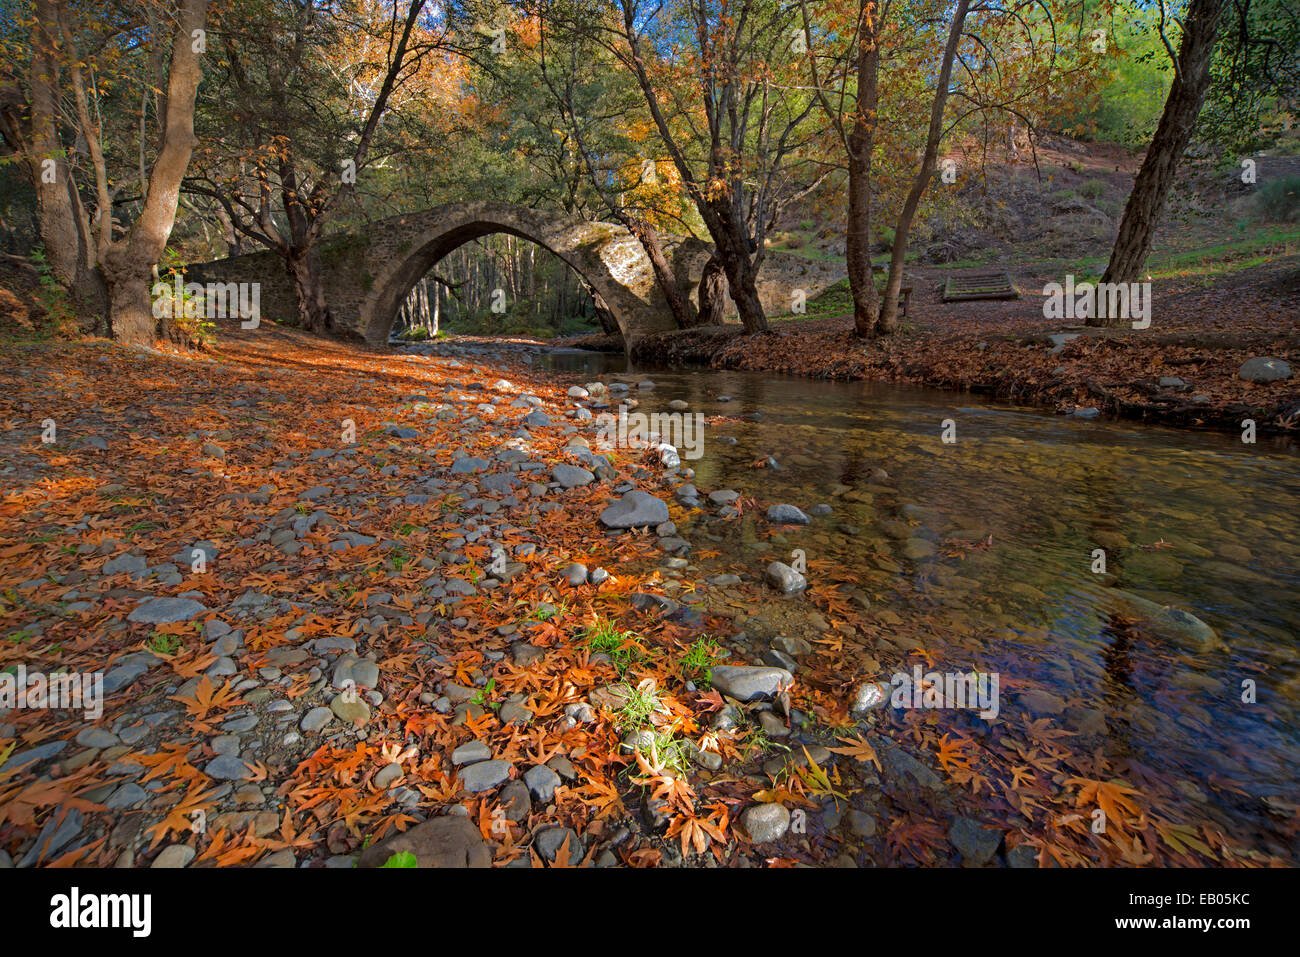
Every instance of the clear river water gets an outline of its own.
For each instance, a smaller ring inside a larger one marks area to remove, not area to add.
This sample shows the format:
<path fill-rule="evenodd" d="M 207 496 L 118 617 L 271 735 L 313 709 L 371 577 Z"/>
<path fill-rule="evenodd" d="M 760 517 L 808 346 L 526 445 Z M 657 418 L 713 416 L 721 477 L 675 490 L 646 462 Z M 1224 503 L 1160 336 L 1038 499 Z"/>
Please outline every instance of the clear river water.
<path fill-rule="evenodd" d="M 1277 852 L 1292 844 L 1284 820 L 1294 813 L 1300 750 L 1300 454 L 1291 438 L 1263 438 L 1251 446 L 1233 435 L 1190 432 L 1101 419 L 1085 421 L 947 391 L 708 370 L 630 370 L 620 357 L 561 352 L 537 356 L 533 365 L 570 384 L 611 376 L 655 382 L 655 388 L 631 390 L 642 411 L 666 410 L 676 398 L 715 420 L 706 431 L 701 458 L 687 462 L 701 491 L 732 488 L 762 503 L 830 504 L 831 513 L 773 537 L 760 507 L 733 521 L 702 526 L 720 556 L 693 561 L 704 575 L 748 569 L 751 575 L 797 546 L 805 550 L 811 571 L 865 591 L 877 620 L 917 645 L 915 625 L 925 623 L 925 653 L 956 668 L 997 670 L 1006 690 L 1030 686 L 1050 692 L 1036 703 L 1072 727 L 1102 736 L 1107 753 L 1139 760 L 1210 817 L 1235 822 Z M 1159 628 L 1129 627 L 1159 605 L 1185 610 L 1215 630 L 1213 640 Z M 955 443 L 940 438 L 947 418 L 956 426 Z M 1098 574 L 1097 549 L 1105 551 L 1106 571 Z M 753 466 L 770 455 L 781 468 Z"/>

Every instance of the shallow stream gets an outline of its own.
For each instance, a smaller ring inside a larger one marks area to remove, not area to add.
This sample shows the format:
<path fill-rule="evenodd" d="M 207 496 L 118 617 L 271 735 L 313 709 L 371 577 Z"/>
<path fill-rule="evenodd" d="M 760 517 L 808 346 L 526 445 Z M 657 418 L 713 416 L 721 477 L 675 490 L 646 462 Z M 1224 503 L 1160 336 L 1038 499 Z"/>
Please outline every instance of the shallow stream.
<path fill-rule="evenodd" d="M 1059 716 L 1066 727 L 1103 738 L 1107 754 L 1140 762 L 1210 814 L 1261 835 L 1280 825 L 1278 804 L 1295 803 L 1300 748 L 1300 458 L 1293 440 L 1265 438 L 1250 446 L 1236 436 L 1189 432 L 1100 419 L 1086 421 L 936 390 L 715 371 L 628 370 L 619 357 L 557 352 L 534 361 L 569 384 L 599 377 L 654 381 L 654 389 L 631 388 L 642 412 L 665 411 L 675 398 L 716 421 L 705 431 L 701 457 L 687 462 L 702 493 L 731 488 L 762 503 L 736 520 L 683 528 L 702 574 L 757 572 L 803 548 L 813 581 L 820 575 L 865 592 L 875 622 L 896 627 L 901 650 L 923 648 L 941 670 L 992 670 L 1002 675 L 1003 707 Z M 1144 623 L 1154 607 L 1141 599 L 1188 612 L 1213 628 L 1218 638 L 1208 639 Z M 762 514 L 767 503 L 832 506 L 806 526 L 773 530 Z M 942 442 L 944 420 L 953 420 L 956 442 Z M 780 468 L 753 466 L 771 455 Z M 1098 574 L 1098 549 L 1104 550 L 1105 574 Z"/>

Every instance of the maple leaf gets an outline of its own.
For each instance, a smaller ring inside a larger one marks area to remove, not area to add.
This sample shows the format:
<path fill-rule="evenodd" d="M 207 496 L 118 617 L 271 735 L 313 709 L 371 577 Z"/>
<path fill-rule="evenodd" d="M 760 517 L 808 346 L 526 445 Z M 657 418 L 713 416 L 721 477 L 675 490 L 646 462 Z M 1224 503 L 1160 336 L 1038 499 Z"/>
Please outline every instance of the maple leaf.
<path fill-rule="evenodd" d="M 240 866 L 250 862 L 262 853 L 262 848 L 251 842 L 252 823 L 243 835 L 236 833 L 228 835 L 223 828 L 211 835 L 211 842 L 208 848 L 196 858 L 196 862 L 214 861 L 220 867 Z"/>
<path fill-rule="evenodd" d="M 951 734 L 944 734 L 938 743 L 937 758 L 942 768 L 952 776 L 958 771 L 969 771 L 972 767 L 972 758 L 965 751 L 975 744 L 967 739 L 958 739 L 950 742 Z"/>
<path fill-rule="evenodd" d="M 696 699 L 696 704 L 702 708 L 706 713 L 718 711 L 725 706 L 725 702 L 719 692 L 715 689 L 711 689 Z"/>
<path fill-rule="evenodd" d="M 619 815 L 624 812 L 624 804 L 616 788 L 607 782 L 593 778 L 586 781 L 582 786 L 570 789 L 569 793 L 578 797 L 581 802 L 595 811 L 598 818 L 604 818 Z"/>
<path fill-rule="evenodd" d="M 190 749 L 189 742 L 165 742 L 152 754 L 132 754 L 132 760 L 152 769 L 140 779 L 145 782 L 166 776 L 175 779 L 198 780 L 201 774 L 188 760 L 187 755 Z"/>
<path fill-rule="evenodd" d="M 657 867 L 662 861 L 662 852 L 652 847 L 645 847 L 629 852 L 625 858 L 625 862 L 631 867 Z"/>
<path fill-rule="evenodd" d="M 1010 768 L 1013 776 L 1011 787 L 1018 789 L 1035 783 L 1035 778 L 1032 769 L 1025 765 L 1015 765 Z"/>
<path fill-rule="evenodd" d="M 803 793 L 796 793 L 785 787 L 778 786 L 767 789 L 763 789 L 753 793 L 752 798 L 761 803 L 779 803 L 783 804 L 798 803 L 813 807 L 818 805 Z"/>
<path fill-rule="evenodd" d="M 562 844 L 556 850 L 553 859 L 550 864 L 550 868 L 572 868 L 582 866 L 587 860 L 574 864 L 570 862 L 572 851 L 571 843 L 572 833 L 566 835 Z M 530 848 L 533 867 L 544 867 L 542 860 L 535 850 Z M 594 845 L 588 856 L 589 860 L 595 849 Z"/>
<path fill-rule="evenodd" d="M 830 752 L 846 755 L 861 763 L 873 763 L 879 771 L 883 771 L 881 763 L 872 745 L 860 735 L 853 738 L 837 738 L 849 746 L 841 748 L 828 748 Z"/>
<path fill-rule="evenodd" d="M 809 787 L 813 794 L 831 796 L 837 799 L 848 800 L 845 795 L 835 790 L 831 779 L 827 772 L 815 761 L 804 746 L 803 751 L 807 763 L 806 767 L 795 767 L 796 772 L 801 780 Z M 837 780 L 833 783 L 838 783 L 838 772 L 836 772 Z"/>
<path fill-rule="evenodd" d="M 104 845 L 108 839 L 106 835 L 93 842 L 66 852 L 59 857 L 45 863 L 46 867 L 53 869 L 92 866 L 83 862 L 84 858 L 89 856 L 93 851 Z"/>
<path fill-rule="evenodd" d="M 1201 840 L 1197 829 L 1191 825 L 1169 824 L 1157 822 L 1155 826 L 1162 840 L 1177 852 L 1185 854 L 1189 852 L 1189 848 L 1211 858 L 1217 857 L 1213 851 Z"/>
<path fill-rule="evenodd" d="M 1116 838 L 1116 843 L 1120 850 L 1121 856 L 1125 863 L 1131 866 L 1142 866 L 1154 861 L 1154 855 L 1143 850 L 1140 838 L 1133 835 L 1131 843 L 1124 839 Z"/>
<path fill-rule="evenodd" d="M 18 741 L 11 741 L 8 746 L 0 750 L 0 779 L 13 773 L 15 769 L 4 770 L 4 766 L 16 747 Z"/>
<path fill-rule="evenodd" d="M 242 699 L 236 697 L 231 684 L 228 680 L 221 689 L 215 690 L 209 678 L 205 675 L 199 681 L 192 696 L 188 697 L 179 695 L 170 696 L 170 700 L 175 700 L 185 705 L 191 716 L 191 722 L 197 730 L 207 732 L 213 729 L 205 720 L 211 710 L 226 710 L 236 705 L 244 703 Z"/>
<path fill-rule="evenodd" d="M 217 659 L 216 655 L 199 652 L 185 657 L 175 656 L 166 659 L 178 676 L 185 680 L 201 674 Z M 165 658 L 166 656 L 158 655 Z"/>
<path fill-rule="evenodd" d="M 1075 799 L 1075 807 L 1094 805 L 1103 811 L 1108 822 L 1113 823 L 1122 831 L 1127 823 L 1130 827 L 1136 825 L 1142 816 L 1141 808 L 1131 799 L 1136 796 L 1140 796 L 1141 792 L 1117 780 L 1107 782 L 1098 780 L 1076 777 L 1065 780 L 1065 786 L 1077 785 L 1080 789 Z"/>
<path fill-rule="evenodd" d="M 209 809 L 213 806 L 212 801 L 218 790 L 218 787 L 206 788 L 202 782 L 193 782 L 186 793 L 177 804 L 170 809 L 164 818 L 146 831 L 146 835 L 152 834 L 151 849 L 171 832 L 189 833 L 195 830 L 196 822 L 203 820 Z"/>
<path fill-rule="evenodd" d="M 707 850 L 711 838 L 724 841 L 724 837 L 717 827 L 691 813 L 682 813 L 673 817 L 665 836 L 670 839 L 676 837 L 680 840 L 683 858 L 688 855 L 692 845 L 697 853 L 702 854 Z"/>

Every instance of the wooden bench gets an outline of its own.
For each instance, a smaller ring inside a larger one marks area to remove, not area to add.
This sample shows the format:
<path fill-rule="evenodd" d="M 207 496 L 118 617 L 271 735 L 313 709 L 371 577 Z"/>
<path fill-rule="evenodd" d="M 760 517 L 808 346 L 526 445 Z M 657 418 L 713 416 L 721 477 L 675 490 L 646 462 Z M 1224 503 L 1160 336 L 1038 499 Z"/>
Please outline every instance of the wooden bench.
<path fill-rule="evenodd" d="M 907 316 L 913 288 L 911 284 L 901 285 L 899 291 L 899 306 L 897 314 L 899 318 L 903 318 Z M 873 276 L 879 273 L 879 270 L 873 266 Z M 884 277 L 887 282 L 887 272 Z"/>
<path fill-rule="evenodd" d="M 1020 299 L 1020 294 L 1008 272 L 986 272 L 948 277 L 946 281 L 942 297 L 943 303 L 988 300 L 1003 300 Z"/>

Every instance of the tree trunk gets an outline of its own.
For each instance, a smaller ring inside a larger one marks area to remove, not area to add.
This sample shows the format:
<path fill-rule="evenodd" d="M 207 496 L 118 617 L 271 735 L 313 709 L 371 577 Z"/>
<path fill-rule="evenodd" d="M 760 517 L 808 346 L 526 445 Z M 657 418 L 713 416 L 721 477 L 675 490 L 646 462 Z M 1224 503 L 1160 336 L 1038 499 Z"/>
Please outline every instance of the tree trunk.
<path fill-rule="evenodd" d="M 904 260 L 910 229 L 921 199 L 933 174 L 942 133 L 943 121 L 953 64 L 961 37 L 968 9 L 968 0 L 959 0 L 955 11 L 938 78 L 932 105 L 928 134 L 921 165 L 898 218 L 891 254 L 891 260 L 876 332 L 886 335 L 893 334 L 897 328 L 898 299 L 902 283 Z"/>
<path fill-rule="evenodd" d="M 1210 66 L 1225 0 L 1191 0 L 1184 23 L 1175 76 L 1158 126 L 1129 196 L 1109 262 L 1102 279 L 1103 283 L 1128 283 L 1136 281 L 1146 260 L 1182 155 L 1190 140 L 1210 81 Z M 1105 326 L 1111 318 L 1103 315 L 1105 297 L 1097 296 L 1097 307 L 1086 321 L 1089 326 Z"/>
<path fill-rule="evenodd" d="M 173 40 L 165 111 L 162 121 L 162 134 L 158 155 L 149 176 L 149 187 L 142 210 L 126 235 L 108 248 L 103 257 L 103 270 L 109 293 L 111 330 L 117 339 L 137 345 L 150 345 L 159 334 L 175 338 L 165 322 L 161 328 L 152 315 L 151 289 L 152 269 L 164 252 L 174 221 L 181 184 L 196 142 L 193 128 L 196 93 L 203 74 L 191 35 L 205 25 L 208 0 L 181 0 L 177 31 Z M 111 215 L 111 210 L 103 210 L 103 216 Z"/>
<path fill-rule="evenodd" d="M 739 317 L 746 333 L 753 334 L 768 331 L 768 324 L 756 289 L 757 270 L 750 252 L 747 232 L 738 228 L 729 215 L 715 235 L 715 255 L 719 260 L 726 277 L 730 294 L 737 307 Z"/>
<path fill-rule="evenodd" d="M 187 337 L 180 333 L 173 318 L 160 320 L 153 315 L 151 292 L 153 261 L 145 262 L 141 257 L 131 257 L 129 251 L 119 246 L 111 250 L 106 265 L 110 314 L 110 333 L 117 341 L 150 347 L 159 337 L 168 339 L 179 345 L 188 345 Z M 181 302 L 173 302 L 173 308 L 181 308 Z"/>
<path fill-rule="evenodd" d="M 287 268 L 294 285 L 299 327 L 306 331 L 321 333 L 330 331 L 333 327 L 332 315 L 326 301 L 318 254 L 314 245 L 306 249 L 294 249 L 286 261 Z"/>
<path fill-rule="evenodd" d="M 870 205 L 872 187 L 871 164 L 878 100 L 879 55 L 875 6 L 864 2 L 861 7 L 861 26 L 857 63 L 857 105 L 852 129 L 848 138 L 848 220 L 846 234 L 846 261 L 854 308 L 855 334 L 863 338 L 874 334 L 880 314 L 879 300 L 872 273 Z"/>
<path fill-rule="evenodd" d="M 731 297 L 736 304 L 743 327 L 750 334 L 767 331 L 768 325 L 756 288 L 757 266 L 751 257 L 756 250 L 751 250 L 749 231 L 743 214 L 741 185 L 744 179 L 734 170 L 730 170 L 730 196 L 710 196 L 711 190 L 697 179 L 664 113 L 642 58 L 637 20 L 639 6 L 632 0 L 624 0 L 621 4 L 623 16 L 622 32 L 628 43 L 629 55 L 624 61 L 631 69 L 664 145 L 711 237 L 727 278 Z M 721 139 L 721 110 L 707 111 L 711 137 L 710 172 L 716 175 L 728 167 Z M 738 108 L 733 102 L 730 106 L 732 127 L 739 121 Z M 697 18 L 696 26 L 703 34 L 708 28 Z M 764 211 L 760 210 L 756 220 L 761 223 Z"/>
<path fill-rule="evenodd" d="M 108 311 L 108 295 L 98 265 L 97 245 L 91 235 L 88 218 L 66 159 L 58 133 L 60 92 L 58 86 L 61 68 L 56 56 L 57 8 L 50 0 L 41 0 L 36 6 L 32 39 L 33 47 L 30 74 L 30 123 L 24 132 L 20 103 L 4 104 L 4 138 L 15 151 L 23 154 L 37 200 L 37 223 L 46 259 L 53 277 L 70 290 L 75 302 L 90 315 L 81 323 L 87 332 L 97 327 Z"/>
<path fill-rule="evenodd" d="M 725 321 L 726 295 L 726 277 L 720 262 L 716 256 L 711 256 L 704 266 L 698 288 L 698 326 L 722 325 Z"/>
<path fill-rule="evenodd" d="M 636 237 L 650 261 L 658 284 L 663 292 L 675 322 L 679 328 L 686 328 L 694 324 L 694 315 L 676 280 L 674 270 L 666 258 L 658 232 L 646 222 L 634 216 L 627 215 L 623 217 L 628 230 Z"/>

